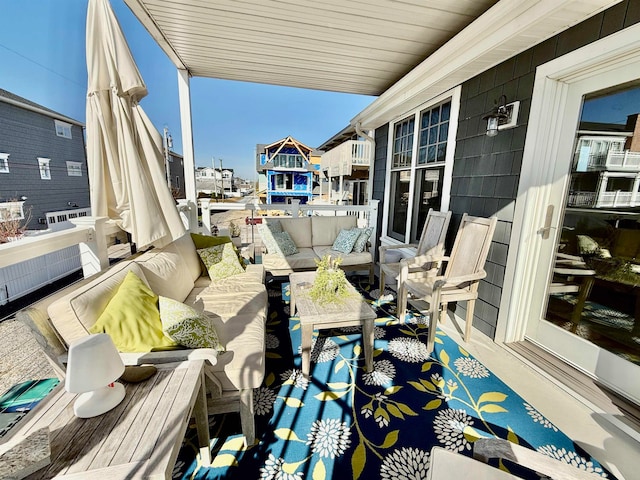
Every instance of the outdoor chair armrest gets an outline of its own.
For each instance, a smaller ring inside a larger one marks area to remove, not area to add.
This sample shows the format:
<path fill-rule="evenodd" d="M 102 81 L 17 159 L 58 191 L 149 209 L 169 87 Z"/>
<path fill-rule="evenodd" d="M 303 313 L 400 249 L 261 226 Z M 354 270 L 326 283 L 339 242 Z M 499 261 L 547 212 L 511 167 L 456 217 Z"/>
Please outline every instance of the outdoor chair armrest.
<path fill-rule="evenodd" d="M 478 281 L 486 277 L 486 270 L 482 270 L 473 274 L 472 274 L 446 278 L 447 277 L 441 276 L 436 278 L 434 282 L 434 290 L 442 288 L 446 286 L 457 286 L 462 284 L 467 283 Z"/>
<path fill-rule="evenodd" d="M 385 260 L 385 254 L 387 250 L 391 250 L 405 248 L 417 248 L 418 246 L 417 244 L 411 243 L 404 243 L 406 244 L 401 244 L 384 246 L 380 246 L 379 249 L 380 263 L 386 263 Z"/>
<path fill-rule="evenodd" d="M 421 267 L 429 263 L 437 263 L 439 264 L 450 259 L 448 258 L 450 257 L 442 255 L 425 254 L 417 256 L 403 259 L 399 262 L 402 264 L 406 264 L 410 267 Z"/>

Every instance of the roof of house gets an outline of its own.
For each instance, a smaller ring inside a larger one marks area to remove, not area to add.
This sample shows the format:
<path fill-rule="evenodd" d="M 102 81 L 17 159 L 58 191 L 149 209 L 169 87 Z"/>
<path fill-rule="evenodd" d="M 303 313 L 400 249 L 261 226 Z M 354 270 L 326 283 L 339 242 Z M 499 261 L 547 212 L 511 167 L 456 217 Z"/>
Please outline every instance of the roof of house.
<path fill-rule="evenodd" d="M 78 121 L 68 117 L 36 103 L 3 89 L 0 89 L 0 101 L 7 103 L 32 111 L 49 116 L 62 121 L 84 127 L 84 124 Z"/>

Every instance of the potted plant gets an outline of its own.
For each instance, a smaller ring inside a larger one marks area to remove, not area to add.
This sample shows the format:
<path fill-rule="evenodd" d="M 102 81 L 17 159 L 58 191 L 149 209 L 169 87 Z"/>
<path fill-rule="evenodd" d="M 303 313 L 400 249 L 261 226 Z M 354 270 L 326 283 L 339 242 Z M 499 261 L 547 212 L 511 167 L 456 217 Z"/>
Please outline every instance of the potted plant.
<path fill-rule="evenodd" d="M 316 260 L 317 272 L 313 285 L 309 291 L 310 298 L 314 301 L 323 303 L 326 302 L 331 303 L 340 302 L 350 295 L 347 287 L 348 283 L 344 271 L 338 267 L 341 262 L 341 258 L 332 259 L 330 255 L 324 255 L 321 260 Z"/>

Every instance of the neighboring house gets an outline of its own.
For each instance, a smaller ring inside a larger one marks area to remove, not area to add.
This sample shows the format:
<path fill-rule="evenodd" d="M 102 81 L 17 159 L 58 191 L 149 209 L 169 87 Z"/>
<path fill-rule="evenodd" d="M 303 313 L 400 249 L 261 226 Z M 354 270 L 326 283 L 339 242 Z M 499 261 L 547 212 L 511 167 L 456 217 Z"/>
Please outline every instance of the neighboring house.
<path fill-rule="evenodd" d="M 231 196 L 235 190 L 234 187 L 235 182 L 233 169 L 218 169 L 211 167 L 199 167 L 196 171 L 196 190 L 207 195 Z"/>
<path fill-rule="evenodd" d="M 185 199 L 186 197 L 184 186 L 184 165 L 183 156 L 174 152 L 170 151 L 168 158 L 168 181 L 172 194 L 175 199 Z"/>
<path fill-rule="evenodd" d="M 607 231 L 606 251 L 629 268 L 624 273 L 633 276 L 640 260 L 640 209 L 630 202 L 623 208 L 566 208 L 576 142 L 583 104 L 620 92 L 635 95 L 640 74 L 640 9 L 638 0 L 628 0 L 617 4 L 573 26 L 560 28 L 558 33 L 502 62 L 476 65 L 476 71 L 467 72 L 464 66 L 498 49 L 480 25 L 471 24 L 464 32 L 464 39 L 478 39 L 466 45 L 453 38 L 351 120 L 351 124 L 373 133 L 375 152 L 372 198 L 380 200 L 379 243 L 390 244 L 417 240 L 429 208 L 453 211 L 447 246 L 448 252 L 463 214 L 498 217 L 498 224 L 485 268 L 487 275 L 481 282 L 473 322 L 474 327 L 496 341 L 511 343 L 538 363 L 548 352 L 594 377 L 600 383 L 640 403 L 640 357 L 637 343 L 633 344 L 631 329 L 616 328 L 617 317 L 627 318 L 630 325 L 640 326 L 637 280 L 609 281 L 598 272 L 590 298 L 611 316 L 598 320 L 608 326 L 597 336 L 583 334 L 598 328 L 597 323 L 581 322 L 576 334 L 548 317 L 549 287 L 560 240 L 569 234 L 598 239 L 598 233 Z M 597 175 L 617 185 L 613 188 L 634 194 L 637 175 L 636 166 L 622 173 L 609 162 Z M 517 118 L 489 134 L 486 116 L 502 103 L 519 105 Z M 491 32 L 504 37 L 507 45 L 526 35 L 515 21 Z M 541 367 L 549 372 L 560 371 L 562 362 L 554 359 Z M 464 318 L 466 304 L 449 305 L 458 317 Z M 628 101 L 621 100 L 614 107 L 628 110 Z M 624 245 L 615 245 L 616 238 L 624 239 Z M 616 251 L 628 253 L 617 259 Z"/>
<path fill-rule="evenodd" d="M 86 154 L 83 131 L 83 124 L 35 103 L 0 88 L 0 213 L 27 221 L 29 230 L 55 228 L 60 223 L 77 216 L 84 216 L 89 213 L 90 201 Z"/>
<path fill-rule="evenodd" d="M 612 208 L 630 208 L 640 206 L 640 118 L 638 114 L 630 115 L 625 128 L 626 132 L 620 132 L 620 124 L 599 125 L 597 130 L 585 122 L 581 123 L 574 156 L 574 168 L 569 189 L 568 205 L 572 207 Z"/>
<path fill-rule="evenodd" d="M 317 148 L 323 152 L 321 158 L 321 167 L 322 176 L 328 179 L 328 192 L 322 192 L 322 182 L 319 194 L 323 199 L 326 193 L 330 203 L 350 204 L 355 205 L 364 205 L 368 203 L 369 193 L 369 181 L 371 158 L 371 143 L 359 137 L 353 126 L 348 126 Z"/>
<path fill-rule="evenodd" d="M 257 170 L 260 175 L 264 175 L 264 182 L 259 182 L 265 187 L 266 204 L 286 203 L 293 199 L 299 199 L 302 204 L 306 203 L 313 198 L 313 185 L 314 173 L 319 172 L 319 165 L 312 163 L 311 155 L 314 150 L 289 136 L 269 145 L 258 145 L 256 150 L 257 162 Z"/>

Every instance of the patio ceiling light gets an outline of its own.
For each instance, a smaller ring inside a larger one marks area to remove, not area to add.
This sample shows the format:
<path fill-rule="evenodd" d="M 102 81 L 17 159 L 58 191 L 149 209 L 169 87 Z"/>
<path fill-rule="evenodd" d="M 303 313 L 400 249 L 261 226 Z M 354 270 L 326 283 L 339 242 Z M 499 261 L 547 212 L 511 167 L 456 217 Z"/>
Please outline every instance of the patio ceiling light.
<path fill-rule="evenodd" d="M 487 123 L 486 135 L 490 137 L 496 136 L 498 134 L 498 130 L 515 127 L 516 126 L 519 107 L 519 101 L 514 102 L 507 104 L 507 100 L 506 95 L 502 94 L 500 98 L 495 101 L 496 106 L 491 112 L 482 117 Z"/>

